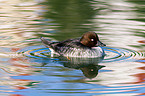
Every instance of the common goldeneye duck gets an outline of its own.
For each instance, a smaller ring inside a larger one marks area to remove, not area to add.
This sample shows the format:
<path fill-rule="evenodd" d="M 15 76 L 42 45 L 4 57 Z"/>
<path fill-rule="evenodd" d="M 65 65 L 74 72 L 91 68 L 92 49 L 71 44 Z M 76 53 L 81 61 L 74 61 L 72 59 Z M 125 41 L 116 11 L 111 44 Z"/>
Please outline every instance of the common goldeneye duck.
<path fill-rule="evenodd" d="M 43 44 L 50 49 L 50 50 L 53 54 L 56 53 L 62 56 L 71 57 L 80 57 L 93 58 L 105 56 L 103 55 L 105 54 L 103 50 L 100 46 L 106 46 L 106 45 L 102 43 L 99 39 L 98 35 L 94 32 L 88 32 L 82 35 L 84 36 L 80 37 L 82 38 L 70 39 L 59 42 L 53 42 L 49 41 L 42 37 L 41 38 Z"/>

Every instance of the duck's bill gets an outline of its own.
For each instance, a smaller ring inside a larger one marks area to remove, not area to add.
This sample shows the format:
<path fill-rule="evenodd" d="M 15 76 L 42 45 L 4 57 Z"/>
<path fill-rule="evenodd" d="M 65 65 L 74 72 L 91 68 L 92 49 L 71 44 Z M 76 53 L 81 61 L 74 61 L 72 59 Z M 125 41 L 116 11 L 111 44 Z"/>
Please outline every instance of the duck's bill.
<path fill-rule="evenodd" d="M 102 41 L 97 41 L 96 47 L 97 46 L 102 46 L 102 47 L 107 45 L 101 42 Z"/>

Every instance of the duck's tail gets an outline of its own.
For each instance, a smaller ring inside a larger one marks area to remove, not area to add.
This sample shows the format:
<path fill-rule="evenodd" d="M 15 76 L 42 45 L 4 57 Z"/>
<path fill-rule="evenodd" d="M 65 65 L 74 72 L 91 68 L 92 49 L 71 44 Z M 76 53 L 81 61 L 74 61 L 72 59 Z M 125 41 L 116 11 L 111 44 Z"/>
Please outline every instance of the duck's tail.
<path fill-rule="evenodd" d="M 42 42 L 45 46 L 49 48 L 52 47 L 51 44 L 52 42 L 47 40 L 43 37 L 40 38 Z"/>

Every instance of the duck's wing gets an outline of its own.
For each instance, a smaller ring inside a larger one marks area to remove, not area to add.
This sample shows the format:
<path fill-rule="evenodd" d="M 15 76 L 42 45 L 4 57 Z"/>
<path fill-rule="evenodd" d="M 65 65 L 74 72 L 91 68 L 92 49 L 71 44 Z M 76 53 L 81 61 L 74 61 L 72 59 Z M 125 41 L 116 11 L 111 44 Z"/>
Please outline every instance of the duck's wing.
<path fill-rule="evenodd" d="M 79 47 L 83 46 L 80 42 L 80 38 L 73 39 L 69 39 L 59 42 L 52 42 L 48 40 L 43 37 L 40 38 L 42 42 L 46 47 L 54 49 L 56 51 L 57 49 L 57 51 L 62 49 L 71 48 L 81 48 Z"/>
<path fill-rule="evenodd" d="M 58 42 L 53 42 L 49 41 L 43 37 L 40 38 L 42 42 L 45 46 L 49 48 L 53 48 L 54 45 L 58 44 Z"/>
<path fill-rule="evenodd" d="M 78 38 L 74 39 L 70 39 L 62 41 L 57 44 L 57 46 L 65 47 L 69 47 L 67 46 L 71 47 L 76 46 L 77 43 L 79 43 L 80 39 Z"/>

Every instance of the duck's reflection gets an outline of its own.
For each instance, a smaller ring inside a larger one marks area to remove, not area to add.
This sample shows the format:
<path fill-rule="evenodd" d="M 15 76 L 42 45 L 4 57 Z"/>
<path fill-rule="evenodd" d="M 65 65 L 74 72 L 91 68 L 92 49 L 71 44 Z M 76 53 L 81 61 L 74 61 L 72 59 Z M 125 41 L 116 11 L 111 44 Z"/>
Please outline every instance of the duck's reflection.
<path fill-rule="evenodd" d="M 95 78 L 98 74 L 99 69 L 103 68 L 104 67 L 106 66 L 98 65 L 98 63 L 102 61 L 104 57 L 98 58 L 62 58 L 61 56 L 60 60 L 63 61 L 64 61 L 63 64 L 64 67 L 72 68 L 77 69 L 79 69 L 83 72 L 84 76 L 91 79 L 91 78 Z"/>
<path fill-rule="evenodd" d="M 86 77 L 92 79 L 90 78 L 95 78 L 98 74 L 99 68 L 100 70 L 103 66 L 104 67 L 106 66 L 98 65 L 91 64 L 85 67 L 80 68 L 83 73 Z"/>

